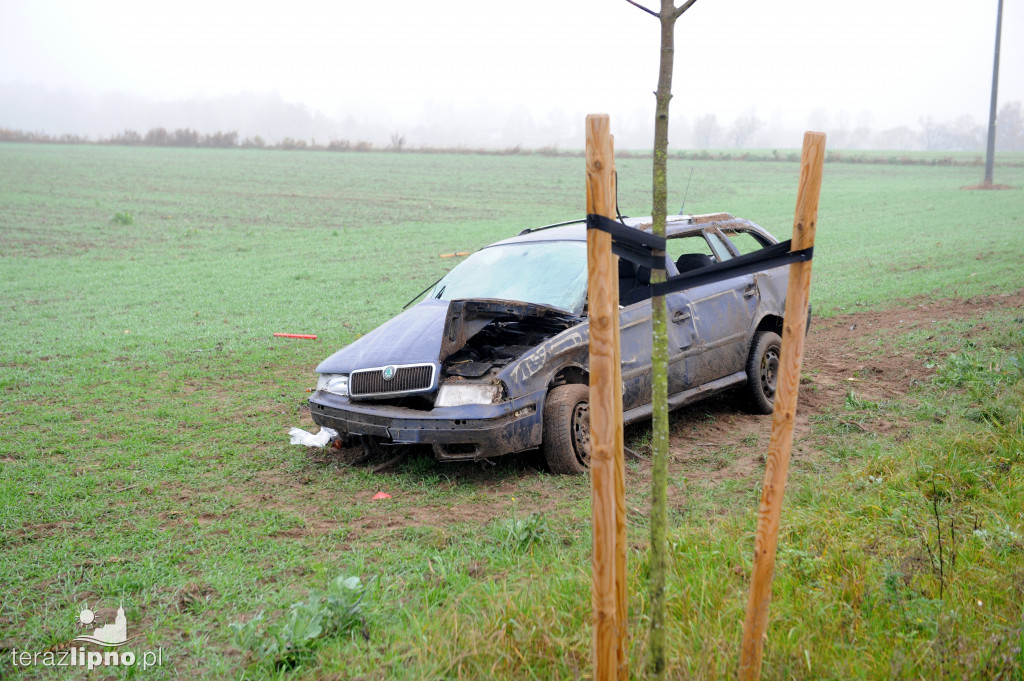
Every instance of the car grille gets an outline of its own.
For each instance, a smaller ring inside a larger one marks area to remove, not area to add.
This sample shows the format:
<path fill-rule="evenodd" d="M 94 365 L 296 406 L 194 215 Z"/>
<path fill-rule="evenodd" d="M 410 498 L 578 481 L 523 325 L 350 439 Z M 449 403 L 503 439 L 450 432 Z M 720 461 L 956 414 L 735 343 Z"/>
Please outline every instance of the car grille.
<path fill-rule="evenodd" d="M 385 397 L 426 391 L 432 389 L 435 369 L 434 364 L 418 364 L 412 365 L 373 368 L 355 371 L 351 373 L 349 390 L 351 397 Z M 389 380 L 385 380 L 384 376 L 385 372 L 389 368 L 394 370 L 394 376 Z"/>

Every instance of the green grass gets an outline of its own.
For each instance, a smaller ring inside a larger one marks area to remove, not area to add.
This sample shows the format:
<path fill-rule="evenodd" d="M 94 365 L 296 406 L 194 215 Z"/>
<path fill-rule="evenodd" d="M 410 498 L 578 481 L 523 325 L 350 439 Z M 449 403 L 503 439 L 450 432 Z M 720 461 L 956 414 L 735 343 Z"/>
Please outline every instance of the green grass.
<path fill-rule="evenodd" d="M 142 634 L 140 649 L 163 647 L 165 665 L 145 677 L 562 678 L 589 673 L 589 482 L 546 475 L 532 456 L 512 457 L 487 470 L 417 458 L 388 474 L 339 467 L 287 444 L 287 429 L 309 418 L 303 408 L 317 362 L 386 319 L 454 262 L 439 255 L 477 248 L 521 229 L 583 214 L 583 171 L 581 159 L 514 156 L 364 154 L 0 145 L 0 311 L 0 645 L 38 651 L 70 640 L 80 608 L 125 605 L 131 634 Z M 1019 679 L 1024 564 L 1021 450 L 1021 311 L 992 312 L 981 329 L 947 319 L 942 343 L 913 331 L 895 338 L 867 336 L 866 345 L 914 347 L 941 371 L 901 401 L 879 403 L 851 393 L 842 410 L 814 426 L 826 443 L 821 460 L 796 460 L 787 500 L 764 678 L 931 677 L 945 670 L 986 675 L 1006 658 Z M 1001 168 L 998 181 L 1018 188 L 1005 191 L 960 191 L 980 179 L 977 168 L 836 164 L 825 167 L 812 295 L 816 315 L 887 306 L 913 296 L 964 297 L 1018 290 L 1024 256 L 1024 168 Z M 712 485 L 682 478 L 671 483 L 684 498 L 673 514 L 670 592 L 672 669 L 678 677 L 714 678 L 734 674 L 758 493 L 756 479 Z M 692 161 L 671 166 L 676 201 L 693 166 L 688 212 L 731 211 L 760 223 L 782 239 L 790 232 L 797 177 L 793 163 Z M 263 613 L 271 623 L 340 575 L 364 580 L 363 624 L 317 642 L 290 672 L 258 661 L 235 641 L 229 625 Z M 631 628 L 634 669 L 643 668 L 647 489 L 634 478 L 629 488 Z M 649 160 L 625 159 L 618 165 L 623 213 L 648 214 Z M 901 413 L 912 425 L 900 442 L 843 426 L 882 413 Z M 276 331 L 319 334 L 316 342 L 274 339 Z M 937 549 L 954 550 L 958 559 L 937 574 Z M 714 450 L 701 467 L 730 461 L 732 453 Z M 0 675 L 10 670 L 10 652 L 0 659 Z M 381 489 L 394 499 L 369 501 Z"/>

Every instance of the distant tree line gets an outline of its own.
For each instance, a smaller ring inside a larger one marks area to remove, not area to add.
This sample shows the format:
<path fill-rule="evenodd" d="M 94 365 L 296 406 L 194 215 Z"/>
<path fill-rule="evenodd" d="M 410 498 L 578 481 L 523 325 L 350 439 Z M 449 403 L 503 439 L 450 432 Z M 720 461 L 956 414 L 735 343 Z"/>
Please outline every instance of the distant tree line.
<path fill-rule="evenodd" d="M 387 145 L 376 146 L 371 142 L 333 139 L 325 143 L 286 136 L 274 144 L 259 136 L 241 137 L 237 131 L 204 133 L 188 128 L 168 129 L 156 127 L 143 134 L 131 129 L 96 140 L 74 134 L 52 135 L 0 127 L 0 142 L 10 142 L 199 148 L 240 148 L 356 152 L 380 151 L 422 153 L 440 152 L 507 155 L 578 156 L 581 150 L 562 150 L 552 145 L 532 149 L 519 145 L 502 148 L 455 146 L 409 146 L 405 135 L 393 132 Z M 831 160 L 867 163 L 909 162 L 905 157 L 869 155 L 855 152 L 859 149 L 910 151 L 983 151 L 988 130 L 969 116 L 962 116 L 950 121 L 938 121 L 929 116 L 919 119 L 919 131 L 903 126 L 880 131 L 872 130 L 865 121 L 853 126 L 843 113 L 833 118 L 822 110 L 811 114 L 807 128 L 828 132 L 830 150 Z M 772 126 L 750 111 L 740 116 L 728 127 L 720 126 L 715 115 L 709 114 L 691 120 L 674 119 L 672 138 L 688 140 L 690 149 L 672 151 L 673 156 L 679 158 L 718 158 L 789 161 L 797 160 L 797 155 L 777 152 L 731 153 L 706 151 L 712 149 L 764 148 L 773 136 L 765 131 Z M 1024 151 L 1024 114 L 1020 100 L 1003 104 L 998 113 L 996 149 L 1001 152 Z M 958 158 L 954 164 L 974 163 Z M 625 156 L 630 152 L 619 150 L 618 155 Z M 633 153 L 642 157 L 646 152 Z"/>
<path fill-rule="evenodd" d="M 940 121 L 930 116 L 919 118 L 917 130 L 905 125 L 882 130 L 874 130 L 864 121 L 854 125 L 843 112 L 833 117 L 821 110 L 812 113 L 807 122 L 808 129 L 828 132 L 828 148 L 845 150 L 872 149 L 940 151 L 982 151 L 986 145 L 987 127 L 977 122 L 968 114 L 949 121 Z M 701 115 L 692 121 L 679 121 L 674 138 L 681 134 L 689 138 L 691 147 L 697 149 L 763 147 L 764 132 L 771 126 L 751 111 L 740 116 L 729 126 L 721 126 L 714 114 Z M 1024 151 L 1024 117 L 1020 100 L 1003 104 L 997 115 L 997 132 L 996 147 L 998 151 Z"/>
<path fill-rule="evenodd" d="M 333 140 L 325 145 L 318 145 L 315 140 L 311 142 L 286 136 L 276 144 L 268 143 L 260 136 L 240 138 L 237 131 L 206 134 L 187 128 L 170 131 L 162 127 L 153 128 L 143 135 L 131 128 L 94 141 L 85 136 L 70 134 L 54 136 L 39 132 L 16 130 L 0 127 L 0 142 L 13 142 L 55 144 L 88 144 L 128 146 L 206 148 L 248 148 L 294 150 L 369 151 L 376 149 L 372 143 L 361 141 L 353 143 L 347 140 Z M 400 151 L 404 145 L 404 137 L 397 136 L 392 139 L 399 141 L 384 149 Z"/>

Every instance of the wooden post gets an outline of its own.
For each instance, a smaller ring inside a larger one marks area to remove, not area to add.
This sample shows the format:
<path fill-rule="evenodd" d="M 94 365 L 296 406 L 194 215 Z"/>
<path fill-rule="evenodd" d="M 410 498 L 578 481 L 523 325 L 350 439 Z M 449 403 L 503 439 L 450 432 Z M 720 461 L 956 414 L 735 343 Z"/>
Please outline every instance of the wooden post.
<path fill-rule="evenodd" d="M 750 592 L 743 633 L 739 673 L 740 681 L 754 681 L 759 679 L 774 569 L 782 503 L 787 479 L 805 334 L 811 274 L 811 261 L 795 263 L 790 266 L 778 377 L 769 447 L 755 539 L 755 550 Z M 817 214 L 825 149 L 825 133 L 807 132 L 804 136 L 797 201 L 791 249 L 800 250 L 814 246 Z"/>
<path fill-rule="evenodd" d="M 611 236 L 603 231 L 589 230 L 587 235 L 588 255 L 588 282 L 592 509 L 593 549 L 592 561 L 593 657 L 595 681 L 625 681 L 628 677 L 625 561 L 626 557 L 622 399 L 620 354 L 617 257 L 611 252 Z M 615 180 L 613 143 L 608 115 L 588 115 L 586 119 L 586 171 L 587 213 L 615 218 Z"/>

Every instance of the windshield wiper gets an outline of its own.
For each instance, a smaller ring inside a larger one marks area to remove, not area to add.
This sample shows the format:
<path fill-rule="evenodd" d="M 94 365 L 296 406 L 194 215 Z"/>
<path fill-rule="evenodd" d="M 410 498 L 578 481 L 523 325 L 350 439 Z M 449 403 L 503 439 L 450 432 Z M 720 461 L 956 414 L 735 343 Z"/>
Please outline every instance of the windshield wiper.
<path fill-rule="evenodd" d="M 438 283 L 447 275 L 447 273 L 441 277 L 412 298 L 402 307 L 403 310 L 407 308 L 414 302 Z M 445 289 L 442 287 L 442 291 Z"/>

